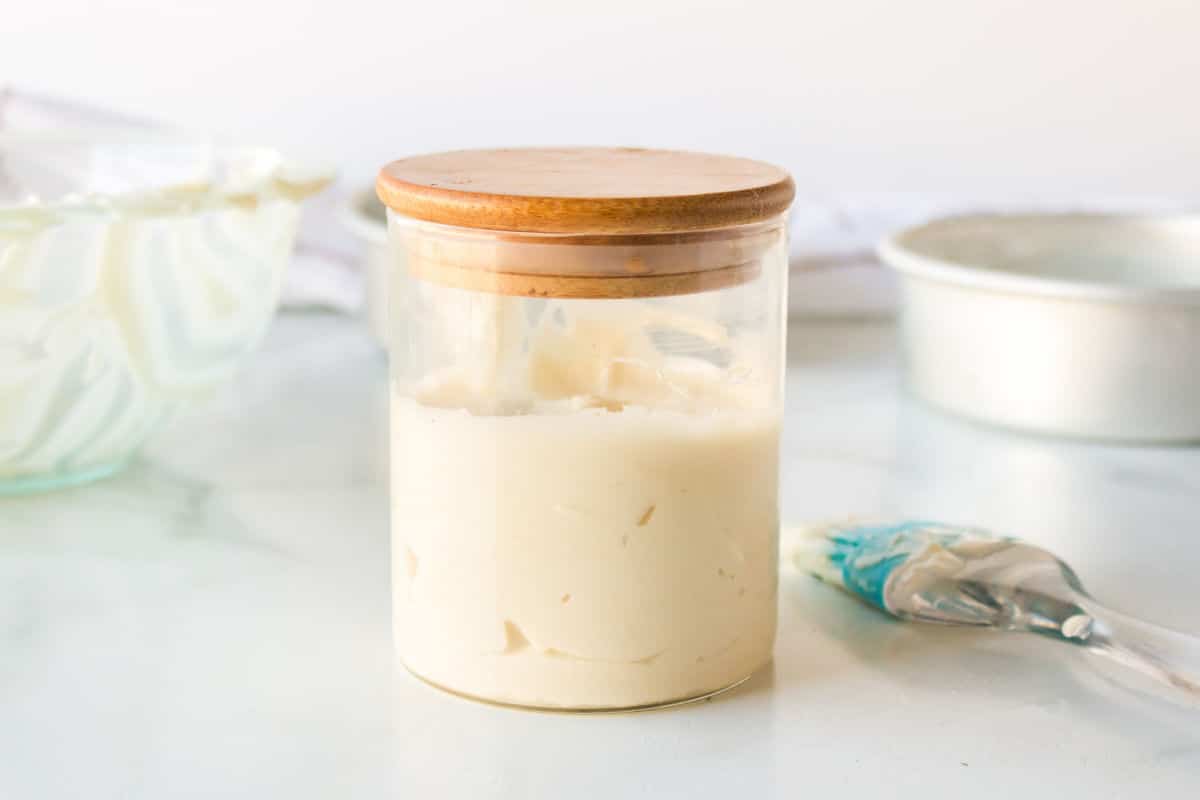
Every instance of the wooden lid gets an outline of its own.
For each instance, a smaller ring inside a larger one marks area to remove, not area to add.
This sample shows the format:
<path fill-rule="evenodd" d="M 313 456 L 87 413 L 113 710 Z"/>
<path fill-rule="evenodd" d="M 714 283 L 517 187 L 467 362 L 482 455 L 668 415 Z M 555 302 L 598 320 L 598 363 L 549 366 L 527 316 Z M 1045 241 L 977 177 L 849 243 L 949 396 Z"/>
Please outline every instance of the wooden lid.
<path fill-rule="evenodd" d="M 688 152 L 631 148 L 540 148 L 454 151 L 402 159 L 384 166 L 377 180 L 377 191 L 384 204 L 402 216 L 457 227 L 532 233 L 597 234 L 633 235 L 707 230 L 763 221 L 784 213 L 794 197 L 794 184 L 786 171 L 766 163 L 733 157 Z"/>
<path fill-rule="evenodd" d="M 487 231 L 443 226 L 418 222 L 392 228 L 393 239 L 404 248 L 406 269 L 412 276 L 449 286 L 497 294 L 563 298 L 628 298 L 683 294 L 729 287 L 753 280 L 761 273 L 761 260 L 771 247 L 783 241 L 782 223 L 778 220 L 711 231 L 664 234 L 622 235 L 553 235 Z"/>

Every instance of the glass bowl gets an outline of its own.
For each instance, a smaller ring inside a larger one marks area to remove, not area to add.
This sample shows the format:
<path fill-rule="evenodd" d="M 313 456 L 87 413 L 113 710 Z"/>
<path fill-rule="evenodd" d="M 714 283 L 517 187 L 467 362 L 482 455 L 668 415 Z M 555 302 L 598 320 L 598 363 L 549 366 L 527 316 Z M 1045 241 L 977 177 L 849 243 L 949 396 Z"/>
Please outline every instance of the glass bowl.
<path fill-rule="evenodd" d="M 270 149 L 230 147 L 148 135 L 134 139 L 0 134 L 0 495 L 79 484 L 108 475 L 125 465 L 155 429 L 179 409 L 223 383 L 260 340 L 272 316 L 298 224 L 301 200 L 329 183 L 328 173 L 299 170 Z"/>

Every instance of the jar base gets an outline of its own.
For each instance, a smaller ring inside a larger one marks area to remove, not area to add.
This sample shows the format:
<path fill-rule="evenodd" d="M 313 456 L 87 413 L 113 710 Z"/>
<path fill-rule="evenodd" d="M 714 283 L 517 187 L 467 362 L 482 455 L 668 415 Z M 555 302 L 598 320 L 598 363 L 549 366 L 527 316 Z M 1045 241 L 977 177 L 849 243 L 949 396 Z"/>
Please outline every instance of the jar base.
<path fill-rule="evenodd" d="M 67 471 L 9 478 L 0 478 L 0 497 L 34 494 L 56 490 L 77 487 L 107 478 L 123 470 L 129 463 L 129 459 L 122 459 L 117 461 L 72 471 Z"/>
<path fill-rule="evenodd" d="M 507 702 L 476 695 L 449 688 L 423 676 L 402 663 L 406 672 L 420 682 L 443 693 L 465 700 L 486 705 L 517 710 L 546 713 L 573 714 L 618 714 L 662 710 L 684 705 L 705 701 L 733 690 L 750 680 L 764 665 L 731 683 L 711 691 L 689 696 L 651 703 L 632 706 L 607 706 L 585 707 L 553 706 Z"/>

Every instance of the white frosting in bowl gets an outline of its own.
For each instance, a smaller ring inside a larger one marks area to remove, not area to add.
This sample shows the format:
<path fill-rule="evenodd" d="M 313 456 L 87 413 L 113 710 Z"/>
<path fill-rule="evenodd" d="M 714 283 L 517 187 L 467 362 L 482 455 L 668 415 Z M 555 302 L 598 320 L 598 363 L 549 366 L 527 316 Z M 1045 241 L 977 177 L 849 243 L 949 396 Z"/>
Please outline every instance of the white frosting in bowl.
<path fill-rule="evenodd" d="M 122 162 L 103 147 L 77 144 L 70 163 L 91 164 L 84 175 L 73 175 L 62 165 L 62 143 L 50 148 L 56 156 L 40 163 L 37 143 L 0 141 L 0 201 L 10 201 L 0 207 L 0 488 L 70 481 L 71 476 L 120 465 L 179 404 L 229 378 L 239 359 L 256 345 L 271 317 L 296 228 L 302 191 L 291 192 L 260 162 L 213 157 L 200 164 L 190 177 L 209 173 L 209 181 L 151 189 L 145 177 L 133 193 L 98 195 L 105 182 L 96 175 L 116 171 Z M 119 150 L 130 164 L 146 167 L 126 145 Z M 64 190 L 72 179 L 85 189 L 75 194 Z M 245 162 L 253 175 L 239 174 L 233 165 Z"/>

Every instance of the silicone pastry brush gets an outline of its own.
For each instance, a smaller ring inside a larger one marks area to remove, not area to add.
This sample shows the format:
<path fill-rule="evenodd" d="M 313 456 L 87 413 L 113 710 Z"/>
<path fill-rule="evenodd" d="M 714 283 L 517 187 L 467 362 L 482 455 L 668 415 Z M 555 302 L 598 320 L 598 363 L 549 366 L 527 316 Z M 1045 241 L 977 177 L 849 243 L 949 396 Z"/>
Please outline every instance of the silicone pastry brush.
<path fill-rule="evenodd" d="M 882 524 L 834 524 L 800 529 L 790 555 L 794 566 L 855 595 L 874 607 L 903 620 L 1033 633 L 1067 643 L 1122 665 L 1126 679 L 1141 674 L 1170 689 L 1174 700 L 1200 708 L 1200 639 L 1151 625 L 1103 607 L 1084 590 L 1073 569 L 1050 553 L 1018 539 L 993 535 L 987 531 L 924 521 L 908 521 Z"/>

